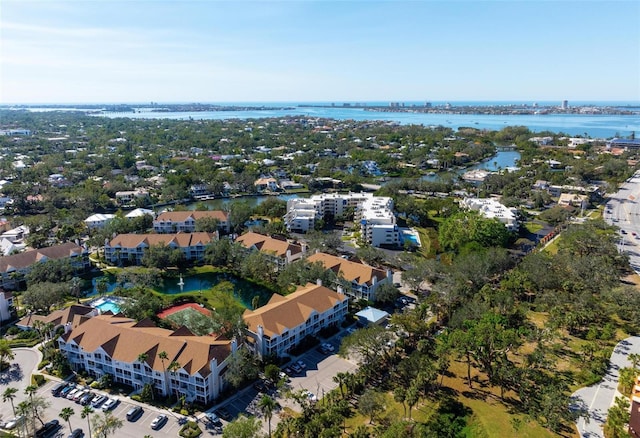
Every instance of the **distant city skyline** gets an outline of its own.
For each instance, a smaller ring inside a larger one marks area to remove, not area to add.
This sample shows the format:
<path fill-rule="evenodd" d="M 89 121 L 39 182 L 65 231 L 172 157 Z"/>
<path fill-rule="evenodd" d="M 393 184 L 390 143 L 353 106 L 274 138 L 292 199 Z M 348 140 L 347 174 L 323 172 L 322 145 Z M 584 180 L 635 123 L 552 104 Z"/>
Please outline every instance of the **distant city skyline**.
<path fill-rule="evenodd" d="M 572 0 L 546 1 L 375 1 L 264 0 L 260 1 L 79 1 L 4 0 L 0 6 L 0 104 L 199 102 L 453 102 L 461 101 L 558 102 L 640 101 L 640 2 L 633 0 L 606 1 Z"/>

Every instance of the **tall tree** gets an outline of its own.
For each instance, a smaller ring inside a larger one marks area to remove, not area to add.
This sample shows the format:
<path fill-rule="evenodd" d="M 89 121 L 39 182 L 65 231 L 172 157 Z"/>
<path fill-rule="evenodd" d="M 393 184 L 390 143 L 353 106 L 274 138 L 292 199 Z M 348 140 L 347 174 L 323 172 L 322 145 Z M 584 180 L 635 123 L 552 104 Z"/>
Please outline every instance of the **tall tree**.
<path fill-rule="evenodd" d="M 105 412 L 101 415 L 96 415 L 92 417 L 91 421 L 93 425 L 93 429 L 95 433 L 95 438 L 107 438 L 114 433 L 119 429 L 123 427 L 123 421 L 115 416 L 110 412 Z"/>
<path fill-rule="evenodd" d="M 166 371 L 167 373 L 166 364 L 167 359 L 168 361 L 168 356 L 167 352 L 163 350 L 164 351 L 162 351 L 158 353 L 158 357 L 161 361 L 163 368 L 163 396 L 167 396 L 169 392 L 169 387 L 167 384 L 167 378 Z"/>
<path fill-rule="evenodd" d="M 223 438 L 255 438 L 260 430 L 261 424 L 257 418 L 253 417 L 247 417 L 240 415 L 239 417 L 227 424 L 223 431 Z"/>
<path fill-rule="evenodd" d="M 81 418 L 83 419 L 87 418 L 88 433 L 89 437 L 90 438 L 91 438 L 91 425 L 90 416 L 94 411 L 92 407 L 88 405 L 87 405 L 85 406 L 84 406 L 81 412 Z"/>
<path fill-rule="evenodd" d="M 268 422 L 268 433 L 271 437 L 271 421 L 273 414 L 277 407 L 276 401 L 268 395 L 264 394 L 258 403 L 258 408 L 266 418 Z"/>
<path fill-rule="evenodd" d="M 60 418 L 61 418 L 65 421 L 68 422 L 70 432 L 72 430 L 73 430 L 70 422 L 70 418 L 75 414 L 75 411 L 70 407 L 64 407 L 59 414 Z"/>
<path fill-rule="evenodd" d="M 16 411 L 14 403 L 14 400 L 18 391 L 18 389 L 13 387 L 7 387 L 3 393 L 2 395 L 2 399 L 3 403 L 7 403 L 7 399 L 11 404 L 14 417 L 16 417 Z"/>

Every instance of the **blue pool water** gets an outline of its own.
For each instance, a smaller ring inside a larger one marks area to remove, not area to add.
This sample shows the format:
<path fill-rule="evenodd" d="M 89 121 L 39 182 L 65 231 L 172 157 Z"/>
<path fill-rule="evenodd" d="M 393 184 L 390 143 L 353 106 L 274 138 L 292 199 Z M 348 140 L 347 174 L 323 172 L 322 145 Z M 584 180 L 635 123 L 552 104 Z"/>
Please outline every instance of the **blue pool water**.
<path fill-rule="evenodd" d="M 120 309 L 120 307 L 118 303 L 108 300 L 104 300 L 103 302 L 96 304 L 93 305 L 93 307 L 98 308 L 102 314 L 103 313 L 109 311 L 113 312 L 115 314 L 119 313 Z"/>
<path fill-rule="evenodd" d="M 419 238 L 416 233 L 412 230 L 408 229 L 401 229 L 400 232 L 401 237 L 403 241 L 403 243 L 407 241 L 419 247 L 421 246 L 421 244 Z"/>

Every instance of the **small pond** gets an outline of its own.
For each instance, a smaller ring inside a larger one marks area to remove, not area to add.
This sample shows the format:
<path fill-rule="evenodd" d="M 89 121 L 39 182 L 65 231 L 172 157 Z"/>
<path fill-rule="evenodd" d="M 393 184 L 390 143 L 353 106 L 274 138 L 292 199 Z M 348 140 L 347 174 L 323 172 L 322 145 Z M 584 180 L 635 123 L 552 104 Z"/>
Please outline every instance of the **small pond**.
<path fill-rule="evenodd" d="M 228 281 L 234 285 L 234 296 L 244 307 L 252 309 L 251 302 L 256 295 L 260 296 L 259 302 L 262 307 L 272 296 L 273 292 L 263 287 L 250 282 L 228 273 L 205 273 L 182 277 L 183 286 L 180 286 L 180 277 L 176 278 L 165 278 L 163 287 L 154 289 L 160 293 L 172 295 L 184 292 L 200 292 L 205 291 L 224 281 Z M 116 287 L 120 285 L 116 282 L 116 278 L 110 274 L 105 276 L 92 278 L 92 289 L 84 296 L 92 296 L 97 295 L 96 285 L 100 278 L 107 278 L 107 293 L 113 292 Z M 131 287 L 131 283 L 122 285 L 125 288 Z"/>

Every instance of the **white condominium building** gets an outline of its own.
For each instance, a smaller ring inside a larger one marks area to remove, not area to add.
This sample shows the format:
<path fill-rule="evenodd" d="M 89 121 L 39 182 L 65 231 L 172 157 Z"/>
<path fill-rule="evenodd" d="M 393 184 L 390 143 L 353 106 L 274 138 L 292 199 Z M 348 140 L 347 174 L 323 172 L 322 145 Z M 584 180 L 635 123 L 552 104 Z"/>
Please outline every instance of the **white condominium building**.
<path fill-rule="evenodd" d="M 355 219 L 360 225 L 363 238 L 370 244 L 374 246 L 386 245 L 391 246 L 399 245 L 400 239 L 393 208 L 394 204 L 392 199 L 388 197 L 377 197 L 370 193 L 335 193 L 315 195 L 309 198 L 300 198 L 290 199 L 287 203 L 287 213 L 284 218 L 288 231 L 306 232 L 313 229 L 317 220 L 322 219 L 328 215 L 336 217 L 345 213 L 350 209 L 354 209 Z"/>
<path fill-rule="evenodd" d="M 503 205 L 493 198 L 465 198 L 460 201 L 460 207 L 479 212 L 483 217 L 491 219 L 495 218 L 501 222 L 511 231 L 518 231 L 518 223 L 515 209 L 509 208 Z"/>
<path fill-rule="evenodd" d="M 158 393 L 165 397 L 174 394 L 185 396 L 186 400 L 204 405 L 218 398 L 225 385 L 224 375 L 229 358 L 236 350 L 236 341 L 210 336 L 196 336 L 184 327 L 173 331 L 157 327 L 148 318 L 139 322 L 119 315 L 106 314 L 89 318 L 77 316 L 73 323 L 73 328 L 58 338 L 60 350 L 65 356 L 74 370 L 84 370 L 97 379 L 108 373 L 113 376 L 115 382 L 131 386 L 136 390 L 141 390 L 146 383 L 152 385 Z M 171 363 L 178 363 L 177 370 L 168 371 Z"/>

